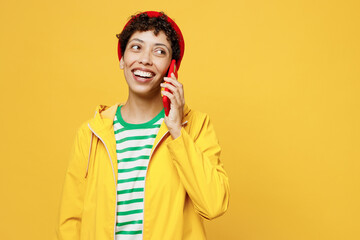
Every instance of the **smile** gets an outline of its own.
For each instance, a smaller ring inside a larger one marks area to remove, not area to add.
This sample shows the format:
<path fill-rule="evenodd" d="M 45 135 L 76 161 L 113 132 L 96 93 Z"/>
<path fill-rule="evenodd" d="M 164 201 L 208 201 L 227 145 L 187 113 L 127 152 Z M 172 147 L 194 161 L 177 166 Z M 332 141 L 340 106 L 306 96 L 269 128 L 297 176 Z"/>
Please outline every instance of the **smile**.
<path fill-rule="evenodd" d="M 150 78 L 154 76 L 154 73 L 146 71 L 138 70 L 136 70 L 133 72 L 135 76 L 145 78 Z"/>

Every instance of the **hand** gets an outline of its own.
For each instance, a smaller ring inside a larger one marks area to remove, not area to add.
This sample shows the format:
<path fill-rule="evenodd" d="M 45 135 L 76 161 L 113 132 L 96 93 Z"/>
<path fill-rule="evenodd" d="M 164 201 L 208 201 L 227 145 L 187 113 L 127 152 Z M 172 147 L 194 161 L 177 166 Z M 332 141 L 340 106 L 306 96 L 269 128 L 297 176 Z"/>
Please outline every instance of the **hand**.
<path fill-rule="evenodd" d="M 160 84 L 161 87 L 169 89 L 172 92 L 162 91 L 160 92 L 169 98 L 171 102 L 170 107 L 170 111 L 168 116 L 165 115 L 164 121 L 168 128 L 171 135 L 174 139 L 180 136 L 181 134 L 182 121 L 183 115 L 183 111 L 185 103 L 184 96 L 183 85 L 179 82 L 177 80 L 174 74 L 175 73 L 171 73 L 171 77 L 164 77 L 165 83 Z"/>

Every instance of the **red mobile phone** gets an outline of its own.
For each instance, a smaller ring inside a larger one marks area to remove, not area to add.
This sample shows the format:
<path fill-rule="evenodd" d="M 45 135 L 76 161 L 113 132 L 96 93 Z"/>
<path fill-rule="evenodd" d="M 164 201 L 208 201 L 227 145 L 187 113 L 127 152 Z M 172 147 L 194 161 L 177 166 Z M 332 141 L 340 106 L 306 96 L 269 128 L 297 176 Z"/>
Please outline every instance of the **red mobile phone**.
<path fill-rule="evenodd" d="M 171 77 L 171 73 L 174 73 L 176 78 L 178 77 L 177 73 L 176 64 L 176 60 L 173 59 L 171 62 L 168 72 L 167 77 Z M 164 107 L 165 115 L 168 116 L 170 109 L 170 105 L 171 101 L 170 100 L 167 96 L 163 95 L 163 103 Z M 164 91 L 171 92 L 169 89 L 165 88 Z"/>

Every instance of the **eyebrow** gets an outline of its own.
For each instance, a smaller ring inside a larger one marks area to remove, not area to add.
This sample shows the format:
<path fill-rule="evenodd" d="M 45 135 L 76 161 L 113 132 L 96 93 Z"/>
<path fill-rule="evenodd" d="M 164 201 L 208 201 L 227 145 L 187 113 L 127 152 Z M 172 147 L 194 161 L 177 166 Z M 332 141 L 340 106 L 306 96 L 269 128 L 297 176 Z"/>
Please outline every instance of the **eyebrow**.
<path fill-rule="evenodd" d="M 169 47 L 164 44 L 160 43 L 156 43 L 155 46 L 163 46 L 167 48 L 169 50 L 167 51 L 171 52 L 169 48 L 168 48 Z M 144 43 L 144 41 L 140 39 L 136 38 L 135 38 L 131 40 L 130 39 L 129 43 L 133 41 L 140 41 L 138 42 Z"/>
<path fill-rule="evenodd" d="M 142 42 L 143 44 L 144 41 L 140 39 L 136 38 L 133 39 L 128 42 L 131 42 L 135 40 L 136 41 Z"/>

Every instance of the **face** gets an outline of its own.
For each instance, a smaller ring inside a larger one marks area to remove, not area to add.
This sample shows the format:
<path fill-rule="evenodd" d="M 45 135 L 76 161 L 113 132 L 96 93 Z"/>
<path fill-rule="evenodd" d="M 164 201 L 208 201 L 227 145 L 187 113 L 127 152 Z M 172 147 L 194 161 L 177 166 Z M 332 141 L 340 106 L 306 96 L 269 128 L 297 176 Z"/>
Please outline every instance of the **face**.
<path fill-rule="evenodd" d="M 166 74 L 170 64 L 172 55 L 171 44 L 167 39 L 165 33 L 161 31 L 156 37 L 152 30 L 143 32 L 137 31 L 130 38 L 128 42 L 123 56 L 120 62 L 120 68 L 124 70 L 124 74 L 129 87 L 130 94 L 135 94 L 145 96 L 160 94 L 161 89 L 160 84 L 163 80 L 163 78 Z"/>

